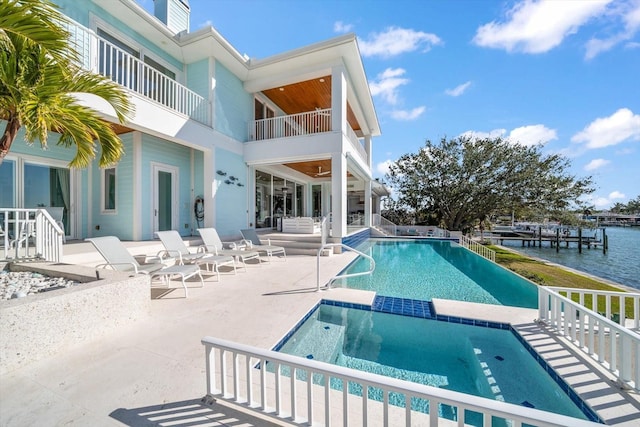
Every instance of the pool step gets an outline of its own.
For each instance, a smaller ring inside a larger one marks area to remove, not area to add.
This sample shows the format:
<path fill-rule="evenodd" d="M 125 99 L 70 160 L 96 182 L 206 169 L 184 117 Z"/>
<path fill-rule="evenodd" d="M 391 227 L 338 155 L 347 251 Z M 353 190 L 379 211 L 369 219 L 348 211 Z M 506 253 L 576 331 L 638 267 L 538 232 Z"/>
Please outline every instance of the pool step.
<path fill-rule="evenodd" d="M 431 301 L 425 301 L 393 297 L 383 296 L 376 296 L 372 305 L 372 311 L 422 318 L 430 319 L 434 319 L 436 315 L 434 307 Z"/>

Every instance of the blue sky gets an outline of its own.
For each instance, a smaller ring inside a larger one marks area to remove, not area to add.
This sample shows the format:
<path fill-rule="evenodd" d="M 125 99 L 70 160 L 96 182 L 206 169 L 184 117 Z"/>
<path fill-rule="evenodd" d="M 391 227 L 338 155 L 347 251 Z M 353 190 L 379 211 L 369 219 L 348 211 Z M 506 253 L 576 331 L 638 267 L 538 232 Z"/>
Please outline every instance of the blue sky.
<path fill-rule="evenodd" d="M 529 144 L 544 143 L 544 152 L 562 154 L 570 158 L 575 176 L 592 175 L 597 187 L 589 202 L 603 210 L 618 202 L 624 203 L 640 195 L 640 0 L 560 0 L 546 1 L 524 0 L 425 0 L 421 1 L 345 0 L 190 0 L 192 30 L 211 24 L 241 53 L 254 58 L 263 58 L 347 33 L 356 33 L 383 135 L 374 140 L 374 176 L 383 178 L 386 165 L 403 154 L 417 151 L 427 139 L 434 141 L 469 133 L 481 136 L 502 136 L 515 143 Z M 138 0 L 150 12 L 153 7 L 153 0 Z"/>

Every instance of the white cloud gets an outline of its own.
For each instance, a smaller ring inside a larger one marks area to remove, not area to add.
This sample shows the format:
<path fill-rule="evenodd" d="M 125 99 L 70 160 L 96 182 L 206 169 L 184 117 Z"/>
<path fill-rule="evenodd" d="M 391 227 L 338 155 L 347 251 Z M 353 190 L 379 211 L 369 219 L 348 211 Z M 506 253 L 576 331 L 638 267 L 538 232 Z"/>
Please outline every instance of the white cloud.
<path fill-rule="evenodd" d="M 636 49 L 640 48 L 640 42 L 628 42 L 630 43 L 626 43 L 625 46 L 626 49 Z"/>
<path fill-rule="evenodd" d="M 462 95 L 470 86 L 472 81 L 468 81 L 464 83 L 459 85 L 453 89 L 449 89 L 445 90 L 445 94 L 455 97 Z"/>
<path fill-rule="evenodd" d="M 387 58 L 399 55 L 408 52 L 412 52 L 420 49 L 423 52 L 427 52 L 434 46 L 443 44 L 440 38 L 435 34 L 396 27 L 389 27 L 383 32 L 370 34 L 368 40 L 358 38 L 358 42 L 361 54 L 365 57 L 379 56 L 377 57 Z"/>
<path fill-rule="evenodd" d="M 600 148 L 618 144 L 627 141 L 640 140 L 640 115 L 635 114 L 627 108 L 621 108 L 609 117 L 598 118 L 592 122 L 581 131 L 571 137 L 571 141 L 575 143 L 586 143 L 586 147 L 590 149 Z"/>
<path fill-rule="evenodd" d="M 618 191 L 613 191 L 607 196 L 591 196 L 587 198 L 587 201 L 592 204 L 598 209 L 608 209 L 614 204 L 616 200 L 626 199 L 626 195 Z"/>
<path fill-rule="evenodd" d="M 558 139 L 556 131 L 554 129 L 550 129 L 541 124 L 536 125 L 531 125 L 519 127 L 512 130 L 507 138 L 513 143 L 518 143 L 525 146 L 531 146 L 539 144 L 545 144 L 552 140 Z"/>
<path fill-rule="evenodd" d="M 592 171 L 600 168 L 606 166 L 606 165 L 612 163 L 608 160 L 599 158 L 598 159 L 594 159 L 584 166 L 585 171 Z"/>
<path fill-rule="evenodd" d="M 411 109 L 413 110 L 394 110 L 391 114 L 392 118 L 402 121 L 411 121 L 416 119 L 422 115 L 426 109 L 426 106 L 421 106 Z"/>
<path fill-rule="evenodd" d="M 372 96 L 380 96 L 387 102 L 392 105 L 395 105 L 398 101 L 398 89 L 400 86 L 408 84 L 410 80 L 402 77 L 406 71 L 401 68 L 393 69 L 389 68 L 376 76 L 376 80 L 370 82 L 369 85 Z"/>
<path fill-rule="evenodd" d="M 333 28 L 334 32 L 339 33 L 347 33 L 352 31 L 354 27 L 352 24 L 347 24 L 341 21 L 336 21 Z"/>
<path fill-rule="evenodd" d="M 544 53 L 560 45 L 565 37 L 577 32 L 579 28 L 591 19 L 602 14 L 610 0 L 572 1 L 551 1 L 525 0 L 518 3 L 506 12 L 506 21 L 502 22 L 493 21 L 478 28 L 473 40 L 478 46 L 503 49 L 509 52 Z"/>
<path fill-rule="evenodd" d="M 620 43 L 631 40 L 640 29 L 640 1 L 626 3 L 622 2 L 616 3 L 617 7 L 610 11 L 613 17 L 621 20 L 624 28 L 620 31 L 604 39 L 594 38 L 590 39 L 587 43 L 585 57 L 587 59 L 591 59 L 600 53 L 609 50 Z M 633 46 L 634 42 L 629 42 L 625 47 Z"/>
<path fill-rule="evenodd" d="M 487 138 L 489 139 L 501 137 L 504 137 L 507 131 L 506 129 L 495 129 L 488 132 L 476 131 L 470 130 L 463 133 L 458 136 L 463 137 L 467 137 L 473 139 L 483 139 Z"/>
<path fill-rule="evenodd" d="M 376 164 L 376 171 L 382 175 L 386 175 L 389 171 L 389 166 L 394 162 L 388 159 L 384 161 Z"/>

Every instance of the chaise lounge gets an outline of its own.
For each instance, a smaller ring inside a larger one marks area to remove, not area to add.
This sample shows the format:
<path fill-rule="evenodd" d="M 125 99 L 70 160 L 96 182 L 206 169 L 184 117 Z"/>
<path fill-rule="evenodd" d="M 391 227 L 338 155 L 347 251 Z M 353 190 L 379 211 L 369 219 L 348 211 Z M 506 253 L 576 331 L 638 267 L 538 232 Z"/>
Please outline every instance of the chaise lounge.
<path fill-rule="evenodd" d="M 212 265 L 219 281 L 220 279 L 220 272 L 219 267 L 227 265 L 233 266 L 234 275 L 236 271 L 235 259 L 231 256 L 224 255 L 214 255 L 210 253 L 191 253 L 186 245 L 177 231 L 173 230 L 159 231 L 155 233 L 161 241 L 165 249 L 159 253 L 172 257 L 176 257 L 180 265 L 189 264 L 195 264 L 199 265 L 204 264 L 208 266 Z"/>
<path fill-rule="evenodd" d="M 149 263 L 141 264 L 131 255 L 127 249 L 117 237 L 113 236 L 106 236 L 102 237 L 88 238 L 84 240 L 91 242 L 96 249 L 101 255 L 107 263 L 96 266 L 96 275 L 98 275 L 98 270 L 108 268 L 118 271 L 149 275 L 152 280 L 155 277 L 161 277 L 164 283 L 173 276 L 180 276 L 185 293 L 185 298 L 189 297 L 185 280 L 196 275 L 199 277 L 202 288 L 204 284 L 199 267 L 195 265 L 182 265 L 166 266 L 160 257 L 148 257 Z"/>
<path fill-rule="evenodd" d="M 285 262 L 286 260 L 286 255 L 285 248 L 280 246 L 275 246 L 271 245 L 269 240 L 267 245 L 262 244 L 257 234 L 255 229 L 242 229 L 240 231 L 243 237 L 244 242 L 249 250 L 256 251 L 260 253 L 264 253 L 269 261 L 270 261 L 273 255 L 277 255 L 279 254 L 283 255 Z"/>
<path fill-rule="evenodd" d="M 203 241 L 203 245 L 199 247 L 199 250 L 217 255 L 228 256 L 232 256 L 241 262 L 246 272 L 246 261 L 254 259 L 258 261 L 258 266 L 261 263 L 258 251 L 230 249 L 224 249 L 224 244 L 220 238 L 215 228 L 203 228 L 201 229 L 197 229 Z"/>

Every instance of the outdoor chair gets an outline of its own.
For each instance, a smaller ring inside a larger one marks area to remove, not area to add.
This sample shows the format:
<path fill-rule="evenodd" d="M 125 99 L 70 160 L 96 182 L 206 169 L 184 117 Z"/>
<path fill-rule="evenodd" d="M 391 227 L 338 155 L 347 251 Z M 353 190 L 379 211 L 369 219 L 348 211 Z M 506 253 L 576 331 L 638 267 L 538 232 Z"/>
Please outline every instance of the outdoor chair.
<path fill-rule="evenodd" d="M 286 255 L 285 248 L 280 246 L 274 246 L 270 244 L 270 240 L 268 240 L 267 245 L 262 244 L 257 234 L 255 229 L 244 229 L 240 230 L 248 249 L 251 250 L 266 254 L 269 261 L 270 261 L 273 255 L 282 254 L 286 262 Z"/>
<path fill-rule="evenodd" d="M 224 249 L 224 243 L 220 238 L 215 228 L 203 228 L 198 230 L 198 231 L 204 243 L 198 249 L 205 252 L 214 253 L 215 255 L 232 256 L 241 262 L 246 272 L 246 261 L 253 259 L 258 260 L 258 266 L 261 262 L 259 253 L 256 251 L 232 249 Z M 235 246 L 235 242 L 230 244 Z"/>
<path fill-rule="evenodd" d="M 102 256 L 107 263 L 96 266 L 96 276 L 100 269 L 110 268 L 117 271 L 130 272 L 149 275 L 151 279 L 157 277 L 161 277 L 164 283 L 173 276 L 180 276 L 185 293 L 185 298 L 189 296 L 185 280 L 196 275 L 199 277 L 202 288 L 204 284 L 199 267 L 195 265 L 180 265 L 166 266 L 159 257 L 147 257 L 149 263 L 141 264 L 130 253 L 118 238 L 114 236 L 105 236 L 103 237 L 88 238 L 84 240 L 91 242 L 96 249 Z"/>
<path fill-rule="evenodd" d="M 177 231 L 173 230 L 159 231 L 156 234 L 166 249 L 158 253 L 159 257 L 163 254 L 171 257 L 175 257 L 180 265 L 189 264 L 195 264 L 199 265 L 204 264 L 208 266 L 213 266 L 218 279 L 220 281 L 220 272 L 219 267 L 227 265 L 233 266 L 234 275 L 236 272 L 235 258 L 227 255 L 217 255 L 202 252 L 198 253 L 191 253 L 186 245 Z"/>

